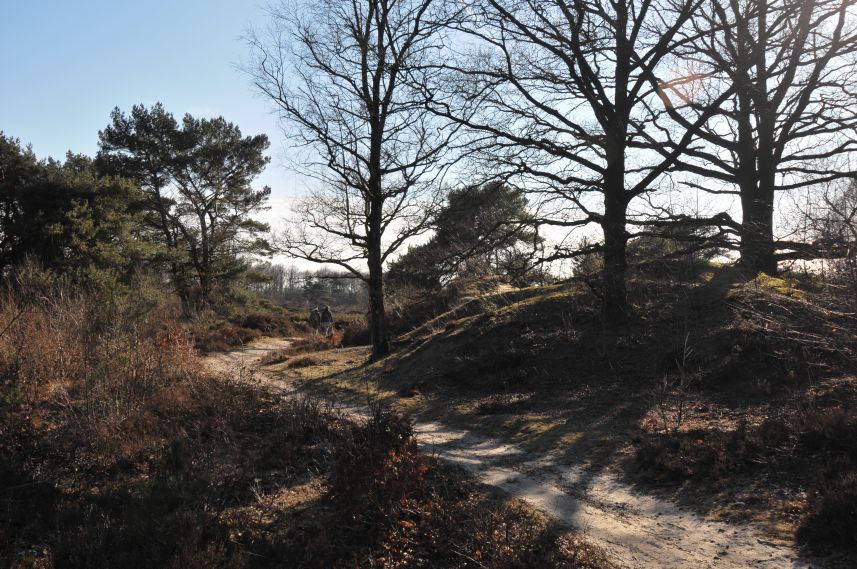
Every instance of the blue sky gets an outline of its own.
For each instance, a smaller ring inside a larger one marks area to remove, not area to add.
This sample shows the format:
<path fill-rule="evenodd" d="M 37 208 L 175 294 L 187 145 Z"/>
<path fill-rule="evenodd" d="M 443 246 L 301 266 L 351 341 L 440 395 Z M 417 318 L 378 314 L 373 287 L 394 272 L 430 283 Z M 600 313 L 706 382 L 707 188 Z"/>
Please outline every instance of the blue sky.
<path fill-rule="evenodd" d="M 240 36 L 251 26 L 264 26 L 266 17 L 264 3 L 251 0 L 0 0 L 0 131 L 32 145 L 38 157 L 61 157 L 69 150 L 92 155 L 97 149 L 97 131 L 105 127 L 114 106 L 127 111 L 134 103 L 152 104 L 160 100 L 177 118 L 188 112 L 197 116 L 222 116 L 240 126 L 244 135 L 267 133 L 271 139 L 272 163 L 259 181 L 273 187 L 275 208 L 285 196 L 295 195 L 297 180 L 282 167 L 283 139 L 267 102 L 255 95 L 246 76 L 235 68 L 249 53 Z M 282 218 L 274 211 L 264 217 Z"/>

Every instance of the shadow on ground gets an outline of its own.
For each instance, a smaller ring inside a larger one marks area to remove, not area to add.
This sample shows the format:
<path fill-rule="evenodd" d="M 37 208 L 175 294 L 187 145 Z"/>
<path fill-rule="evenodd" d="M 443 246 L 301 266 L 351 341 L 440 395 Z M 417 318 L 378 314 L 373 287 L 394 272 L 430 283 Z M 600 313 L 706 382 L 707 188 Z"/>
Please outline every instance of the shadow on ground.
<path fill-rule="evenodd" d="M 801 336 L 775 328 L 811 331 L 827 324 L 814 313 L 807 292 L 791 290 L 791 284 L 762 276 L 749 280 L 734 270 L 720 270 L 693 284 L 639 279 L 629 288 L 635 314 L 625 327 L 610 329 L 601 322 L 597 299 L 585 286 L 571 285 L 474 299 L 400 338 L 398 351 L 383 362 L 359 367 L 345 365 L 285 374 L 311 392 L 334 395 L 358 405 L 370 398 L 408 410 L 424 422 L 436 422 L 511 444 L 526 454 L 492 457 L 493 466 L 546 460 L 581 469 L 573 490 L 584 496 L 592 481 L 608 470 L 617 468 L 625 481 L 641 491 L 666 497 L 691 511 L 732 522 L 754 521 L 775 537 L 790 540 L 799 527 L 815 517 L 805 484 L 823 489 L 828 477 L 808 478 L 798 471 L 812 469 L 822 454 L 806 453 L 791 464 L 782 459 L 782 446 L 804 435 L 771 439 L 770 433 L 745 436 L 746 429 L 780 417 L 782 408 L 800 408 L 812 400 L 818 413 L 834 413 L 851 405 L 855 388 L 835 350 L 801 348 Z M 676 452 L 660 461 L 651 459 L 654 442 L 666 440 L 670 431 L 687 440 L 710 440 L 693 454 L 692 445 L 671 443 Z M 666 470 L 671 457 L 676 469 L 707 474 L 652 476 L 652 469 Z M 749 438 L 766 452 L 767 467 L 758 468 L 760 451 L 746 450 Z M 824 452 L 832 465 L 839 464 L 851 450 Z M 835 403 L 818 407 L 819 396 Z M 683 417 L 676 419 L 677 407 L 681 405 Z M 734 446 L 745 446 L 743 456 Z"/>

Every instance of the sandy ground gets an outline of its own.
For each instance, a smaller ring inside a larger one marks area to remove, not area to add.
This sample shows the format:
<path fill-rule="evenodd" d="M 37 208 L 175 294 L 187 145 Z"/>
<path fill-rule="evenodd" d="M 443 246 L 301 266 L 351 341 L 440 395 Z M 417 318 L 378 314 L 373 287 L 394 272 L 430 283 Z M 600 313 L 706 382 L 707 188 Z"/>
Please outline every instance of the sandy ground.
<path fill-rule="evenodd" d="M 465 468 L 483 483 L 494 486 L 522 499 L 566 525 L 583 533 L 587 540 L 604 548 L 620 567 L 670 569 L 741 568 L 754 567 L 767 569 L 825 567 L 823 562 L 800 559 L 794 545 L 770 542 L 751 526 L 730 524 L 706 519 L 664 500 L 641 494 L 620 480 L 609 468 L 591 472 L 581 467 L 558 463 L 549 457 L 534 456 L 513 445 L 505 444 L 436 422 L 417 422 L 415 427 L 419 442 L 424 451 Z M 268 353 L 286 347 L 289 340 L 265 338 L 241 350 L 208 357 L 207 361 L 212 368 L 221 371 L 241 370 L 239 376 L 268 385 L 282 392 L 285 397 L 300 394 L 296 387 L 258 369 L 259 359 Z M 364 415 L 364 409 L 342 405 L 345 411 L 356 416 Z"/>

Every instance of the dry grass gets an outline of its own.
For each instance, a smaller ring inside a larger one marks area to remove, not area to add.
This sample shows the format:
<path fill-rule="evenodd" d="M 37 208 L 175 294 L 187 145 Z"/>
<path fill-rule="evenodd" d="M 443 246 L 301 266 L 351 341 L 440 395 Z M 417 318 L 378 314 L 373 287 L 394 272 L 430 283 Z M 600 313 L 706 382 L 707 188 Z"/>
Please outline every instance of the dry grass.
<path fill-rule="evenodd" d="M 854 350 L 857 327 L 848 299 L 831 293 L 826 285 L 794 279 L 747 278 L 724 269 L 690 284 L 638 279 L 628 289 L 635 312 L 627 326 L 612 330 L 601 322 L 597 300 L 588 290 L 573 286 L 542 287 L 469 299 L 399 338 L 397 352 L 382 362 L 360 365 L 347 361 L 286 373 L 324 395 L 365 402 L 367 395 L 433 420 L 478 431 L 569 463 L 594 468 L 617 463 L 625 468 L 629 481 L 699 512 L 732 521 L 753 520 L 778 538 L 799 538 L 806 547 L 843 552 L 854 548 L 850 538 L 838 538 L 850 532 L 851 475 L 855 470 L 853 428 L 857 406 L 857 354 Z"/>
<path fill-rule="evenodd" d="M 259 362 L 263 365 L 273 365 L 286 362 L 300 354 L 304 354 L 321 352 L 338 348 L 342 346 L 344 332 L 340 330 L 334 329 L 329 335 L 314 333 L 310 334 L 302 338 L 296 340 L 288 347 L 284 349 L 269 353 Z M 288 367 L 307 367 L 292 364 Z"/>
<path fill-rule="evenodd" d="M 410 422 L 406 416 L 378 408 L 368 420 L 343 431 L 329 474 L 328 509 L 316 512 L 318 523 L 326 528 L 339 528 L 335 536 L 323 531 L 318 534 L 321 541 L 313 549 L 328 551 L 328 557 L 318 558 L 325 567 L 397 567 L 408 566 L 461 567 L 480 566 L 496 568 L 533 567 L 606 568 L 611 566 L 602 552 L 573 535 L 559 531 L 544 517 L 529 510 L 520 503 L 485 494 L 459 471 L 449 470 L 418 452 Z"/>
<path fill-rule="evenodd" d="M 695 489 L 701 493 L 719 494 L 744 507 L 728 509 L 728 515 L 755 519 L 772 525 L 787 533 L 796 531 L 799 541 L 810 550 L 821 553 L 840 552 L 857 553 L 857 541 L 854 523 L 857 504 L 853 481 L 857 471 L 857 414 L 837 408 L 815 408 L 783 409 L 757 424 L 739 423 L 736 429 L 722 430 L 708 426 L 676 433 L 648 435 L 642 440 L 634 456 L 634 467 L 636 479 L 662 486 L 682 487 L 685 492 Z"/>
<path fill-rule="evenodd" d="M 608 567 L 601 553 L 524 508 L 489 496 L 458 473 L 447 471 L 416 451 L 408 419 L 380 410 L 367 424 L 351 424 L 329 408 L 309 399 L 285 401 L 268 391 L 207 374 L 180 328 L 170 317 L 172 307 L 144 308 L 131 299 L 114 300 L 59 289 L 32 304 L 12 295 L 0 307 L 8 328 L 0 338 L 0 367 L 3 371 L 0 407 L 0 564 L 5 567 L 406 567 L 419 566 L 446 567 Z"/>
<path fill-rule="evenodd" d="M 646 483 L 674 489 L 676 498 L 734 519 L 755 519 L 780 536 L 797 536 L 801 545 L 814 552 L 857 554 L 852 521 L 857 507 L 851 480 L 857 471 L 857 387 L 854 344 L 857 322 L 842 300 L 813 284 L 763 276 L 731 285 L 724 300 L 725 315 L 709 334 L 708 344 L 697 340 L 698 349 L 690 364 L 699 383 L 688 399 L 684 422 L 667 435 L 651 412 L 642 422 L 644 429 L 630 467 L 634 477 Z M 675 404 L 670 410 L 676 418 Z"/>
<path fill-rule="evenodd" d="M 857 554 L 857 473 L 852 469 L 827 484 L 812 510 L 805 518 L 798 531 L 799 540 L 813 550 L 822 551 L 849 550 Z"/>
<path fill-rule="evenodd" d="M 269 312 L 262 312 L 256 311 L 227 318 L 222 317 L 213 312 L 209 312 L 198 316 L 189 327 L 194 340 L 194 344 L 197 349 L 205 353 L 222 352 L 245 345 L 262 336 L 281 337 L 289 337 L 294 336 L 305 328 L 284 310 L 271 308 Z"/>
<path fill-rule="evenodd" d="M 7 327 L 0 340 L 0 365 L 4 371 L 2 390 L 5 399 L 0 419 L 0 467 L 4 513 L 0 523 L 0 558 L 13 567 L 92 566 L 116 565 L 135 566 L 141 550 L 151 555 L 151 563 L 168 560 L 171 547 L 189 551 L 202 543 L 218 543 L 217 527 L 202 507 L 205 482 L 175 476 L 188 467 L 187 431 L 212 432 L 225 423 L 213 412 L 230 393 L 210 390 L 211 381 L 202 372 L 194 351 L 177 322 L 166 316 L 174 311 L 167 297 L 154 303 L 136 297 L 112 298 L 57 287 L 40 295 L 37 303 L 23 295 L 10 293 L 0 308 Z"/>
<path fill-rule="evenodd" d="M 225 352 L 237 347 L 245 345 L 261 337 L 262 333 L 257 330 L 245 328 L 230 322 L 224 322 L 222 323 L 209 325 L 202 330 L 195 333 L 195 340 L 194 344 L 197 349 L 204 353 L 221 352 Z"/>
<path fill-rule="evenodd" d="M 324 360 L 323 360 L 317 356 L 308 355 L 310 356 L 306 356 L 296 357 L 288 361 L 286 365 L 287 368 L 302 368 L 321 365 L 323 364 Z"/>
<path fill-rule="evenodd" d="M 177 321 L 163 316 L 170 306 L 138 316 L 134 299 L 113 302 L 93 295 L 75 295 L 65 290 L 59 290 L 50 296 L 43 296 L 37 305 L 21 302 L 11 294 L 0 309 L 0 318 L 9 324 L 0 340 L 0 360 L 7 390 L 14 390 L 26 405 L 34 407 L 31 422 L 40 423 L 39 410 L 47 407 L 53 417 L 97 439 L 103 435 L 111 441 L 125 430 L 128 424 L 144 423 L 152 418 L 139 415 L 166 393 L 176 391 L 166 399 L 173 400 L 184 398 L 180 392 L 191 389 L 199 374 L 194 352 Z M 128 433 L 127 444 L 133 445 L 134 433 Z"/>

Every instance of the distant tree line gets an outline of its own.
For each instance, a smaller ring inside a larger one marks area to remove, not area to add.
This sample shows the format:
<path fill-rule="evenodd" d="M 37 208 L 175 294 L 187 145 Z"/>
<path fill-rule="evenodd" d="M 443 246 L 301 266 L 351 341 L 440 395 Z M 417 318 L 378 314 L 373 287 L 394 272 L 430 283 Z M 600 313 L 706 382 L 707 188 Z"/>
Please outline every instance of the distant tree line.
<path fill-rule="evenodd" d="M 365 306 L 367 301 L 367 293 L 365 282 L 347 273 L 330 269 L 321 269 L 314 271 L 299 270 L 294 265 L 285 265 L 268 262 L 259 262 L 252 265 L 245 276 L 245 286 L 250 290 L 275 303 L 298 309 L 328 305 L 341 308 L 359 308 Z"/>

